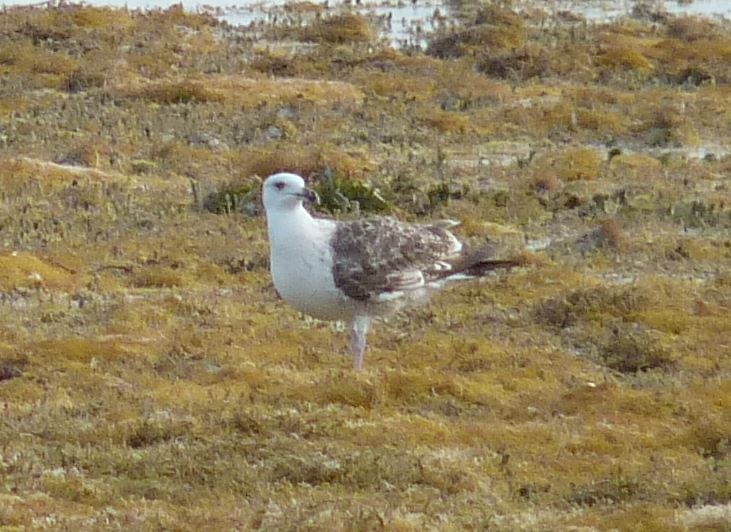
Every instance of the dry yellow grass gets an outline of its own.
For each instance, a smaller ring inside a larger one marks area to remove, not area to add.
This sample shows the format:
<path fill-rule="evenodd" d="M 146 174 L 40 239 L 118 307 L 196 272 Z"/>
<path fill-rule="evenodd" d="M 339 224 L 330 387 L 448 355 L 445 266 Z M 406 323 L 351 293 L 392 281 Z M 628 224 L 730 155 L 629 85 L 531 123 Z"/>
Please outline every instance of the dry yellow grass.
<path fill-rule="evenodd" d="M 117 88 L 121 96 L 140 98 L 163 104 L 196 102 L 200 103 L 213 102 L 224 102 L 246 108 L 257 108 L 263 106 L 271 106 L 313 104 L 320 106 L 338 104 L 359 104 L 363 98 L 362 92 L 352 84 L 326 80 L 288 79 L 254 79 L 228 76 L 158 81 L 149 83 L 141 82 L 131 84 L 127 81 Z"/>
<path fill-rule="evenodd" d="M 294 33 L 286 21 L 263 32 L 286 41 L 254 41 L 251 35 L 176 8 L 147 14 L 72 6 L 49 9 L 7 9 L 0 16 L 0 379 L 0 528 L 175 530 L 726 530 L 729 524 L 731 408 L 731 265 L 728 139 L 731 134 L 727 23 L 675 18 L 650 24 L 641 20 L 569 26 L 496 7 L 464 12 L 460 28 L 431 37 L 429 53 L 396 51 L 374 38 L 375 27 L 361 18 L 334 19 L 324 7 L 303 3 L 290 7 L 292 16 L 321 16 L 321 22 Z M 415 222 L 447 217 L 464 221 L 460 234 L 476 245 L 490 239 L 502 253 L 525 256 L 524 268 L 446 290 L 429 306 L 411 310 L 375 328 L 364 373 L 353 373 L 345 353 L 347 340 L 334 326 L 302 318 L 276 298 L 268 273 L 268 249 L 258 201 L 259 178 L 277 170 L 300 171 L 328 194 L 322 208 L 340 216 L 389 211 Z"/>
<path fill-rule="evenodd" d="M 0 288 L 5 291 L 12 291 L 20 289 L 41 288 L 68 290 L 73 287 L 74 276 L 66 270 L 45 262 L 37 257 L 23 252 L 13 252 L 5 251 L 0 256 Z"/>

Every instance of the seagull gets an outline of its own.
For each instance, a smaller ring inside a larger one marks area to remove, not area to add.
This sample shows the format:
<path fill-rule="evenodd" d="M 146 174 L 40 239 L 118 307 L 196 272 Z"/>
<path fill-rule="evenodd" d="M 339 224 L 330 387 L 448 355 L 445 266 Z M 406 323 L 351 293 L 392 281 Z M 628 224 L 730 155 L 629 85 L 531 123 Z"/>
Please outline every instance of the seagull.
<path fill-rule="evenodd" d="M 270 249 L 270 267 L 274 286 L 281 298 L 296 310 L 320 320 L 349 322 L 351 327 L 353 364 L 355 370 L 362 369 L 368 329 L 373 319 L 399 311 L 408 305 L 427 301 L 430 294 L 448 282 L 480 277 L 493 270 L 519 266 L 518 260 L 494 260 L 492 246 L 469 252 L 449 229 L 459 224 L 450 220 L 426 224 L 406 224 L 392 217 L 380 217 L 343 221 L 313 217 L 304 207 L 305 202 L 317 202 L 319 198 L 314 191 L 306 187 L 303 177 L 292 173 L 277 173 L 268 177 L 263 184 L 263 203 L 265 208 Z"/>

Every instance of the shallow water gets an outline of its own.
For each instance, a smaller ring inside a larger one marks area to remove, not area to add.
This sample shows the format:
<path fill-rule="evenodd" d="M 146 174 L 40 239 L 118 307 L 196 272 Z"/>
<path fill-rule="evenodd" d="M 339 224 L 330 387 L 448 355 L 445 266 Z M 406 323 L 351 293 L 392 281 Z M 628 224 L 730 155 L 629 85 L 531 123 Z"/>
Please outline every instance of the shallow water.
<path fill-rule="evenodd" d="M 282 7 L 289 4 L 297 4 L 297 0 L 210 0 L 203 2 L 196 0 L 90 0 L 82 3 L 90 5 L 123 7 L 144 9 L 163 8 L 182 3 L 185 8 L 192 10 L 213 8 L 247 11 L 255 14 L 264 12 L 273 7 Z M 589 18 L 598 18 L 619 16 L 628 12 L 637 2 L 633 0 L 553 0 L 531 1 L 523 0 L 519 5 L 543 8 L 552 11 L 571 11 Z M 435 7 L 448 10 L 450 3 L 444 0 L 417 0 L 416 2 L 399 0 L 362 0 L 356 8 L 366 10 L 375 10 L 379 12 L 390 11 L 396 16 L 404 16 L 408 18 L 431 16 Z M 672 13 L 681 14 L 731 17 L 731 3 L 727 0 L 692 0 L 688 3 L 676 0 L 657 0 L 654 4 L 662 7 Z M 26 0 L 4 0 L 2 6 L 21 5 L 36 5 L 55 4 L 55 2 L 30 2 Z M 350 2 L 334 0 L 328 3 L 333 7 L 338 7 Z M 324 2 L 312 2 L 316 4 L 324 4 Z"/>
<path fill-rule="evenodd" d="M 614 18 L 628 13 L 637 2 L 624 0 L 592 0 L 584 2 L 545 2 L 555 6 L 565 6 L 558 9 L 565 9 L 593 20 L 601 20 Z M 654 2 L 658 7 L 662 7 L 670 13 L 680 15 L 698 15 L 714 17 L 722 16 L 727 18 L 731 17 L 731 3 L 727 0 L 693 0 L 691 4 L 675 0 L 661 1 Z"/>
<path fill-rule="evenodd" d="M 443 1 L 439 0 L 418 2 L 414 4 L 410 2 L 376 2 L 365 0 L 356 9 L 361 13 L 379 21 L 382 32 L 394 45 L 405 46 L 417 44 L 421 45 L 425 44 L 424 34 L 437 28 L 437 20 L 434 16 L 436 12 L 445 12 L 449 10 Z M 277 0 L 273 2 L 257 2 L 243 3 L 236 6 L 220 6 L 215 3 L 205 6 L 197 6 L 197 9 L 211 12 L 223 20 L 233 25 L 240 25 L 247 26 L 262 21 L 271 21 L 274 16 L 286 16 L 285 6 L 288 2 Z M 336 11 L 345 2 L 330 2 L 330 11 Z"/>
<path fill-rule="evenodd" d="M 425 45 L 425 34 L 435 29 L 439 23 L 438 13 L 454 15 L 460 3 L 443 0 L 361 0 L 354 9 L 381 22 L 381 31 L 394 45 L 401 46 Z M 144 10 L 169 7 L 180 3 L 188 10 L 196 12 L 208 12 L 233 25 L 248 25 L 270 21 L 275 17 L 288 16 L 284 6 L 300 3 L 291 0 L 210 0 L 203 2 L 197 0 L 91 0 L 83 3 L 95 6 L 106 6 Z M 567 11 L 594 21 L 608 20 L 629 13 L 637 2 L 633 0 L 550 0 L 534 1 L 525 0 L 516 3 L 516 7 L 541 8 L 550 13 Z M 656 0 L 655 5 L 675 14 L 698 15 L 731 18 L 731 0 L 693 0 L 689 3 L 677 0 Z M 57 0 L 46 2 L 29 2 L 25 0 L 4 0 L 2 6 L 25 5 L 37 6 L 56 5 Z M 328 10 L 333 11 L 353 3 L 343 0 L 331 0 L 327 2 L 312 2 L 317 5 L 328 5 Z"/>

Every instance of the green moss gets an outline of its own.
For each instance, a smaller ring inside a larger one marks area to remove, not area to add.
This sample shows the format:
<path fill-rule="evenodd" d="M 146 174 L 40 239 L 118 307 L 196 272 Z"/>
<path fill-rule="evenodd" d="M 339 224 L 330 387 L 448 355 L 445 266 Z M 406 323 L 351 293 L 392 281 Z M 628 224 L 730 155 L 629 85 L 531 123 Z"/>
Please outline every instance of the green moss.
<path fill-rule="evenodd" d="M 197 183 L 192 183 L 194 196 L 202 208 L 217 214 L 223 214 L 244 213 L 253 214 L 259 210 L 258 205 L 260 198 L 259 186 L 246 183 L 238 185 L 230 184 L 222 188 L 222 190 L 208 193 L 205 197 L 200 197 L 203 193 Z M 257 205 L 252 204 L 256 201 Z"/>
<path fill-rule="evenodd" d="M 319 196 L 321 207 L 326 211 L 333 213 L 357 212 L 376 213 L 382 213 L 391 211 L 391 206 L 382 196 L 379 190 L 364 183 L 336 178 L 326 171 L 326 176 L 321 179 L 315 188 Z"/>

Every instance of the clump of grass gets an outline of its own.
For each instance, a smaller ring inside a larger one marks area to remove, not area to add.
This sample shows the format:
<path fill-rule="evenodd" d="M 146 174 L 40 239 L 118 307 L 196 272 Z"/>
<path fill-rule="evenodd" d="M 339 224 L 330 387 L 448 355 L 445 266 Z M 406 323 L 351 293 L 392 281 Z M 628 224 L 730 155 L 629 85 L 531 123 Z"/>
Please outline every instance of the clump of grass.
<path fill-rule="evenodd" d="M 19 356 L 15 355 L 7 357 L 3 355 L 0 359 L 0 382 L 21 377 L 23 374 L 25 369 L 29 362 L 28 356 Z"/>
<path fill-rule="evenodd" d="M 527 37 L 522 18 L 510 10 L 492 5 L 481 9 L 472 23 L 466 27 L 450 31 L 445 34 L 438 34 L 428 43 L 427 54 L 444 59 L 461 57 L 482 50 L 507 50 L 521 47 L 525 42 Z"/>
<path fill-rule="evenodd" d="M 182 286 L 185 282 L 185 274 L 178 269 L 175 269 L 168 266 L 158 265 L 148 265 L 136 271 L 133 277 L 132 281 L 135 286 L 142 288 L 168 288 Z"/>
<path fill-rule="evenodd" d="M 626 247 L 627 241 L 627 237 L 621 225 L 615 217 L 602 222 L 599 228 L 598 238 L 600 247 L 606 247 L 621 251 Z"/>
<path fill-rule="evenodd" d="M 634 373 L 656 369 L 673 369 L 676 364 L 676 358 L 671 351 L 664 347 L 651 335 L 641 327 L 617 325 L 599 346 L 599 360 L 608 367 L 622 373 Z"/>
<path fill-rule="evenodd" d="M 121 83 L 113 92 L 123 97 L 138 98 L 164 104 L 213 103 L 229 103 L 252 109 L 271 106 L 314 104 L 320 106 L 328 106 L 338 104 L 358 104 L 364 96 L 355 86 L 343 82 L 299 79 L 255 79 L 237 76 L 212 76 L 207 78 L 191 78 L 167 80 L 143 83 Z"/>
<path fill-rule="evenodd" d="M 638 23 L 618 22 L 608 26 L 609 32 L 603 35 L 596 63 L 602 78 L 634 83 L 655 80 L 673 84 L 700 84 L 729 79 L 731 71 L 720 58 L 729 56 L 729 30 L 706 19 L 691 17 L 676 17 L 663 20 L 660 35 L 648 31 L 646 25 Z"/>
<path fill-rule="evenodd" d="M 123 28 L 130 26 L 132 23 L 132 18 L 127 10 L 98 8 L 90 6 L 78 6 L 71 11 L 71 18 L 74 24 L 82 28 L 98 28 L 113 27 L 118 31 Z"/>
<path fill-rule="evenodd" d="M 666 25 L 666 30 L 668 35 L 673 38 L 691 42 L 701 40 L 718 38 L 722 32 L 718 29 L 718 24 L 709 18 L 693 16 L 674 17 L 668 21 Z"/>
<path fill-rule="evenodd" d="M 569 182 L 583 180 L 594 180 L 600 177 L 603 169 L 603 162 L 598 150 L 588 147 L 567 148 L 559 153 L 551 152 L 537 155 L 531 164 L 540 178 L 555 178 L 562 182 Z"/>
<path fill-rule="evenodd" d="M 191 180 L 191 188 L 194 204 L 199 210 L 205 210 L 218 214 L 232 214 L 237 213 L 249 216 L 257 216 L 262 213 L 261 204 L 261 180 L 257 178 L 249 179 L 235 179 L 218 186 L 204 182 Z"/>
<path fill-rule="evenodd" d="M 217 191 L 210 192 L 201 198 L 200 186 L 194 182 L 193 185 L 193 193 L 199 206 L 204 209 L 217 214 L 225 214 L 242 213 L 251 215 L 259 212 L 258 207 L 254 207 L 254 203 L 258 204 L 260 200 L 259 186 L 254 186 L 248 183 L 238 184 L 230 184 Z"/>
<path fill-rule="evenodd" d="M 219 102 L 223 100 L 223 95 L 212 90 L 210 86 L 197 81 L 189 80 L 165 82 L 155 84 L 144 87 L 138 94 L 138 96 L 151 101 L 163 104 L 182 104 L 194 102 L 198 103 L 213 102 Z"/>
<path fill-rule="evenodd" d="M 102 87 L 106 84 L 107 78 L 106 73 L 95 69 L 87 69 L 77 68 L 66 77 L 62 83 L 63 88 L 73 93 L 80 92 L 94 88 Z"/>
<path fill-rule="evenodd" d="M 436 84 L 432 78 L 405 73 L 399 76 L 394 76 L 388 73 L 368 71 L 360 73 L 358 77 L 359 84 L 367 93 L 386 98 L 393 99 L 400 99 L 410 101 L 422 101 L 431 99 L 435 95 Z"/>
<path fill-rule="evenodd" d="M 337 178 L 335 174 L 328 168 L 321 176 L 315 188 L 320 198 L 321 206 L 324 210 L 334 213 L 358 212 L 381 213 L 390 211 L 391 205 L 387 200 L 383 198 L 379 190 L 361 182 Z"/>
<path fill-rule="evenodd" d="M 134 449 L 139 449 L 170 441 L 182 436 L 187 436 L 191 427 L 185 423 L 174 423 L 145 419 L 142 422 L 126 428 L 124 439 L 126 445 Z"/>
<path fill-rule="evenodd" d="M 201 208 L 219 214 L 229 214 L 237 212 L 251 216 L 260 214 L 260 191 L 261 183 L 259 179 L 252 180 L 250 176 L 256 176 L 262 179 L 274 173 L 283 171 L 294 172 L 312 180 L 311 186 L 317 191 L 320 198 L 320 209 L 333 213 L 358 212 L 388 212 L 391 208 L 390 204 L 381 194 L 379 190 L 359 180 L 369 166 L 365 161 L 359 164 L 357 160 L 344 153 L 339 153 L 333 146 L 322 146 L 308 149 L 297 146 L 286 147 L 284 144 L 269 151 L 256 151 L 246 157 L 246 161 L 240 171 L 245 178 L 235 180 L 211 192 L 205 193 L 199 183 L 193 183 L 193 194 Z"/>
<path fill-rule="evenodd" d="M 97 30 L 101 28 L 110 28 L 117 32 L 123 31 L 133 24 L 132 17 L 129 11 L 122 9 L 99 8 L 90 6 L 75 5 L 39 10 L 34 10 L 29 13 L 25 13 L 25 22 L 24 29 L 25 33 L 33 37 L 36 42 L 51 39 L 69 39 L 73 37 L 82 38 L 92 30 Z M 22 16 L 20 11 L 14 15 Z"/>
<path fill-rule="evenodd" d="M 277 50 L 257 50 L 255 56 L 250 60 L 249 65 L 253 70 L 273 76 L 284 77 L 291 77 L 299 75 L 300 71 L 298 67 L 301 62 L 297 57 L 292 54 L 287 54 Z"/>
<path fill-rule="evenodd" d="M 0 45 L 0 65 L 5 65 L 5 72 L 27 77 L 27 83 L 31 86 L 35 85 L 41 87 L 56 88 L 62 85 L 64 79 L 78 68 L 78 61 L 69 55 L 61 51 L 57 52 L 26 42 L 11 42 Z"/>
<path fill-rule="evenodd" d="M 609 478 L 592 482 L 587 485 L 581 486 L 577 486 L 572 493 L 567 496 L 567 500 L 572 503 L 582 506 L 590 506 L 610 504 L 618 504 L 633 499 L 638 496 L 642 484 L 638 480 L 623 474 L 619 473 Z"/>
<path fill-rule="evenodd" d="M 651 303 L 649 296 L 644 291 L 604 287 L 593 288 L 573 291 L 568 294 L 554 297 L 540 303 L 534 311 L 537 320 L 542 323 L 563 328 L 571 326 L 585 320 L 600 320 L 604 318 L 618 318 L 647 309 Z"/>
<path fill-rule="evenodd" d="M 713 466 L 704 469 L 703 473 L 682 483 L 672 498 L 674 503 L 684 505 L 690 508 L 694 508 L 692 517 L 682 520 L 692 527 L 713 532 L 726 532 L 728 528 L 728 515 L 718 509 L 726 508 L 731 497 L 731 488 L 724 472 L 725 466 Z"/>
<path fill-rule="evenodd" d="M 424 123 L 442 133 L 455 133 L 462 134 L 467 132 L 470 127 L 470 120 L 465 116 L 458 113 L 445 111 L 435 112 L 432 111 L 423 115 L 421 119 Z"/>
<path fill-rule="evenodd" d="M 354 44 L 371 42 L 374 38 L 374 34 L 367 19 L 363 16 L 355 13 L 344 13 L 344 14 L 320 18 L 302 28 L 299 32 L 299 38 L 304 41 L 332 44 L 345 44 L 350 43 Z"/>
<path fill-rule="evenodd" d="M 255 175 L 264 178 L 276 172 L 288 171 L 300 174 L 306 178 L 316 175 L 324 175 L 326 171 L 332 171 L 334 175 L 341 176 L 345 178 L 358 178 L 366 174 L 372 168 L 373 162 L 363 154 L 358 152 L 346 152 L 333 145 L 327 143 L 310 146 L 304 146 L 294 143 L 282 142 L 268 148 L 246 151 L 241 154 L 242 166 L 239 170 L 242 175 L 247 176 Z"/>
<path fill-rule="evenodd" d="M 93 359 L 106 360 L 112 360 L 121 357 L 130 352 L 124 342 L 113 340 L 101 340 L 94 338 L 86 338 L 78 336 L 73 336 L 43 341 L 33 347 L 34 356 L 39 356 L 49 362 L 59 363 L 65 361 L 88 363 Z"/>
<path fill-rule="evenodd" d="M 425 191 L 428 202 L 429 209 L 433 210 L 441 206 L 447 205 L 452 200 L 456 200 L 465 198 L 470 194 L 471 190 L 470 186 L 466 184 L 443 182 L 444 183 L 435 184 L 431 186 Z"/>
<path fill-rule="evenodd" d="M 628 241 L 628 239 L 619 221 L 615 218 L 610 218 L 601 222 L 598 228 L 587 235 L 584 239 L 585 243 L 592 247 L 596 247 L 602 249 L 610 249 L 616 251 L 625 251 Z"/>
<path fill-rule="evenodd" d="M 513 49 L 522 46 L 526 40 L 522 29 L 510 27 L 507 28 L 484 24 L 466 28 L 435 38 L 429 43 L 427 51 L 430 55 L 443 59 L 458 58 L 483 49 Z"/>
<path fill-rule="evenodd" d="M 110 87 L 123 82 L 123 80 L 135 77 L 128 61 L 116 53 L 114 49 L 105 47 L 98 50 L 88 52 L 79 59 L 77 68 L 68 74 L 62 82 L 61 88 L 70 92 L 75 93 Z"/>
<path fill-rule="evenodd" d="M 718 202 L 714 201 L 705 201 L 702 199 L 693 199 L 680 201 L 672 205 L 670 209 L 671 218 L 685 227 L 693 228 L 714 227 L 731 227 L 731 208 L 722 200 Z"/>
<path fill-rule="evenodd" d="M 638 153 L 632 153 L 626 154 L 622 153 L 611 158 L 609 165 L 610 170 L 617 176 L 623 178 L 648 180 L 662 177 L 662 163 L 656 158 L 646 154 Z"/>
<path fill-rule="evenodd" d="M 634 71 L 642 73 L 646 73 L 653 70 L 653 64 L 641 53 L 633 49 L 618 45 L 608 47 L 598 59 L 598 64 L 606 68 L 621 71 Z"/>
<path fill-rule="evenodd" d="M 669 31 L 670 36 L 644 51 L 645 55 L 654 61 L 658 70 L 657 74 L 670 83 L 686 83 L 691 82 L 695 85 L 699 85 L 705 82 L 724 82 L 731 79 L 731 69 L 727 68 L 728 60 L 731 56 L 731 37 L 727 30 L 723 32 L 709 28 L 702 29 L 694 23 L 681 22 L 679 18 L 671 27 Z M 706 32 L 703 36 L 699 34 Z"/>
<path fill-rule="evenodd" d="M 201 30 L 205 28 L 214 27 L 219 25 L 219 20 L 214 16 L 204 12 L 196 13 L 190 12 L 184 9 L 182 4 L 174 4 L 166 9 L 153 10 L 149 13 L 148 18 L 151 27 L 180 26 L 197 30 Z"/>
<path fill-rule="evenodd" d="M 104 163 L 108 164 L 111 154 L 110 147 L 100 142 L 89 141 L 80 143 L 64 154 L 57 157 L 56 162 L 60 164 L 83 167 L 98 168 Z"/>
<path fill-rule="evenodd" d="M 716 460 L 727 460 L 731 454 L 731 431 L 722 415 L 720 416 L 709 413 L 705 413 L 702 417 L 696 419 L 688 429 L 684 438 L 685 445 L 700 453 L 705 458 L 712 458 Z"/>
<path fill-rule="evenodd" d="M 548 76 L 552 73 L 552 68 L 548 53 L 544 48 L 535 46 L 524 46 L 506 51 L 494 52 L 489 50 L 481 54 L 477 60 L 476 67 L 478 71 L 495 78 L 525 81 L 534 78 L 542 78 Z"/>
<path fill-rule="evenodd" d="M 40 258 L 31 254 L 23 252 L 6 252 L 0 253 L 0 289 L 4 291 L 11 291 L 26 288 L 72 289 L 77 281 L 76 276 L 70 272 L 46 262 Z"/>

